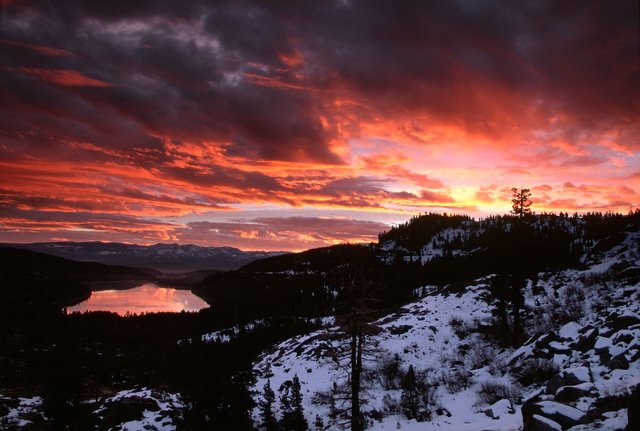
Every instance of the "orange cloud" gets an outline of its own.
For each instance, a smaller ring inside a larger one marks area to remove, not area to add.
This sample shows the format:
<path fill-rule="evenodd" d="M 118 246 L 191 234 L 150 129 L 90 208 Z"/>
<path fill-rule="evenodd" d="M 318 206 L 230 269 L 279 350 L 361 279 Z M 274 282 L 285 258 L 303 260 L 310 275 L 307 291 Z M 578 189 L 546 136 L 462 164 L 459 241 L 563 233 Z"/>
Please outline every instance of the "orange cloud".
<path fill-rule="evenodd" d="M 10 69 L 59 86 L 76 87 L 111 87 L 113 84 L 86 76 L 79 72 L 74 70 L 56 69 L 48 69 L 24 67 Z"/>
<path fill-rule="evenodd" d="M 72 57 L 76 55 L 73 53 L 62 49 L 50 47 L 48 46 L 31 44 L 17 41 L 4 39 L 0 39 L 0 44 L 16 47 L 33 51 L 44 55 L 56 57 Z"/>

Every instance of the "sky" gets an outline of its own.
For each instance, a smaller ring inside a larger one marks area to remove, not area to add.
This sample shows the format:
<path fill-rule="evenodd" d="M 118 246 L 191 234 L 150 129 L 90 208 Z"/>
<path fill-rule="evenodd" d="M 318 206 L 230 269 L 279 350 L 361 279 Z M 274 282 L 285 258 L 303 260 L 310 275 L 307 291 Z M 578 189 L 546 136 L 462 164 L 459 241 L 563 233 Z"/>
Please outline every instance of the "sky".
<path fill-rule="evenodd" d="M 534 212 L 628 211 L 640 207 L 640 16 L 638 0 L 594 1 L 499 1 L 477 0 L 425 1 L 172 1 L 0 0 L 0 242 L 73 241 L 114 241 L 144 244 L 170 242 L 260 250 L 300 250 L 339 243 L 376 241 L 378 233 L 423 212 L 463 213 L 478 217 L 509 212 L 510 187 L 531 188 Z"/>

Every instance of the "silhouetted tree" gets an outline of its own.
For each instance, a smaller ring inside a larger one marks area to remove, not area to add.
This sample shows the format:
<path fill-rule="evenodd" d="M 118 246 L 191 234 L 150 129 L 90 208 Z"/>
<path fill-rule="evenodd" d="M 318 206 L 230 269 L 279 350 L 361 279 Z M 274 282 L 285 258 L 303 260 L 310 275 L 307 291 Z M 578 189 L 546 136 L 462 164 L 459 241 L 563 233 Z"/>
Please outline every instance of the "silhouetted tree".
<path fill-rule="evenodd" d="M 285 431 L 304 431 L 308 430 L 308 424 L 304 416 L 302 401 L 302 396 L 300 382 L 298 377 L 296 374 L 292 380 L 284 382 L 280 389 L 282 393 L 280 399 L 281 403 L 282 415 L 280 422 L 281 428 Z"/>
<path fill-rule="evenodd" d="M 530 200 L 531 194 L 530 189 L 524 188 L 519 189 L 515 187 L 511 189 L 512 193 L 512 208 L 511 213 L 516 216 L 522 219 L 526 216 L 531 215 L 531 211 L 530 206 L 532 205 L 532 201 Z"/>
<path fill-rule="evenodd" d="M 271 387 L 269 379 L 263 388 L 263 398 L 259 401 L 260 415 L 262 421 L 262 425 L 266 431 L 277 431 L 279 427 L 273 409 L 273 405 L 275 401 L 275 394 Z"/>
<path fill-rule="evenodd" d="M 402 390 L 400 402 L 400 406 L 404 415 L 409 419 L 415 419 L 419 422 L 431 419 L 430 405 L 433 392 L 428 386 L 423 374 L 417 375 L 412 364 L 401 381 L 401 386 Z"/>
<path fill-rule="evenodd" d="M 372 303 L 375 303 L 373 281 L 364 275 L 365 267 L 357 267 L 355 276 L 351 274 L 351 279 L 347 281 L 343 293 L 343 302 L 339 310 L 339 314 L 336 318 L 336 322 L 348 338 L 348 362 L 347 373 L 349 378 L 350 424 L 350 431 L 360 431 L 364 429 L 365 421 L 361 411 L 362 399 L 363 358 L 366 348 L 366 341 L 368 337 L 378 332 L 378 327 L 371 322 L 376 314 Z M 336 357 L 335 361 L 339 363 L 341 359 Z"/>
<path fill-rule="evenodd" d="M 499 320 L 500 331 L 504 333 L 508 332 L 509 326 L 507 310 L 507 304 L 509 301 L 510 294 L 509 289 L 509 277 L 503 274 L 499 274 L 492 278 L 490 286 L 493 295 L 498 301 L 496 309 L 496 313 Z"/>

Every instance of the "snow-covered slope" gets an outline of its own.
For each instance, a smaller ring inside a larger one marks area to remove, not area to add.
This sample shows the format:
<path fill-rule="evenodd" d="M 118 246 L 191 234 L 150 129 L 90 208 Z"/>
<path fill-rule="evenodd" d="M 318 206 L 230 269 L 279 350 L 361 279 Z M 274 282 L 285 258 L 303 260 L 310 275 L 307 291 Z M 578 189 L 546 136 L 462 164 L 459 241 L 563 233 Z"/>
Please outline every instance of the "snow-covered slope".
<path fill-rule="evenodd" d="M 179 395 L 162 391 L 145 388 L 137 388 L 117 392 L 83 402 L 93 409 L 92 415 L 96 422 L 100 423 L 100 429 L 127 431 L 175 431 L 179 420 L 182 416 L 184 405 Z M 27 429 L 31 430 L 44 429 L 49 425 L 47 416 L 43 411 L 43 399 L 39 397 L 26 398 L 22 397 L 13 398 L 0 395 L 0 411 L 4 410 L 6 414 L 0 415 L 0 429 L 13 430 Z"/>
<path fill-rule="evenodd" d="M 525 295 L 524 328 L 532 337 L 521 346 L 502 347 L 492 332 L 495 322 L 492 312 L 495 305 L 489 290 L 491 277 L 479 279 L 465 286 L 457 285 L 438 290 L 428 288 L 429 294 L 375 322 L 380 331 L 368 338 L 369 350 L 365 356 L 366 377 L 363 409 L 368 418 L 367 428 L 373 430 L 422 430 L 439 429 L 462 430 L 498 430 L 521 429 L 524 417 L 528 429 L 544 425 L 551 429 L 623 429 L 627 421 L 626 405 L 623 400 L 640 381 L 640 233 L 628 234 L 625 241 L 604 255 L 594 256 L 586 269 L 544 273 L 528 281 Z M 348 348 L 347 340 L 336 326 L 284 341 L 262 355 L 254 367 L 257 377 L 254 389 L 258 401 L 267 380 L 276 392 L 297 374 L 301 383 L 306 418 L 312 429 L 338 429 L 346 420 L 340 416 L 340 389 L 348 380 L 345 352 Z M 401 378 L 411 365 L 427 386 L 431 419 L 420 423 L 406 417 L 401 410 Z M 258 425 L 260 421 L 257 408 L 253 414 Z"/>

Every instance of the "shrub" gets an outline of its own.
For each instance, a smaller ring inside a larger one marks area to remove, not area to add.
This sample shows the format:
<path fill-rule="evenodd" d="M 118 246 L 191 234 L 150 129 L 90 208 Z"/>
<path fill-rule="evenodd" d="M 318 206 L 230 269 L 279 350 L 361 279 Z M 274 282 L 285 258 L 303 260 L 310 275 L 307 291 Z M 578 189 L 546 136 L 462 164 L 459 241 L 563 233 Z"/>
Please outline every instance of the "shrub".
<path fill-rule="evenodd" d="M 539 358 L 525 360 L 516 369 L 513 373 L 519 383 L 524 386 L 528 386 L 537 383 L 542 383 L 548 381 L 559 372 L 559 368 L 553 361 Z"/>
<path fill-rule="evenodd" d="M 478 335 L 469 346 L 469 348 L 465 356 L 465 361 L 470 369 L 476 369 L 481 368 L 491 363 L 494 359 L 496 355 L 496 350 L 494 346 L 490 344 L 480 337 Z"/>
<path fill-rule="evenodd" d="M 395 357 L 383 357 L 379 370 L 379 374 L 382 387 L 386 390 L 390 390 L 399 389 L 403 373 L 400 366 L 400 359 L 398 355 L 393 356 Z"/>
<path fill-rule="evenodd" d="M 447 389 L 449 393 L 455 393 L 460 391 L 460 390 L 468 388 L 473 382 L 472 376 L 466 368 L 459 368 L 455 368 L 443 371 L 440 375 L 440 381 Z"/>
<path fill-rule="evenodd" d="M 485 403 L 491 405 L 503 399 L 508 399 L 512 403 L 516 403 L 520 397 L 520 392 L 512 386 L 496 380 L 488 380 L 481 383 L 478 393 L 478 398 Z"/>
<path fill-rule="evenodd" d="M 456 335 L 462 340 L 468 333 L 468 328 L 465 321 L 461 317 L 457 316 L 451 316 L 448 323 Z"/>
<path fill-rule="evenodd" d="M 428 372 L 426 371 L 416 373 L 411 365 L 407 372 L 402 379 L 402 391 L 399 406 L 403 414 L 409 419 L 415 419 L 419 422 L 430 420 L 433 414 L 433 410 L 437 407 L 435 394 L 436 386 L 428 377 Z"/>

